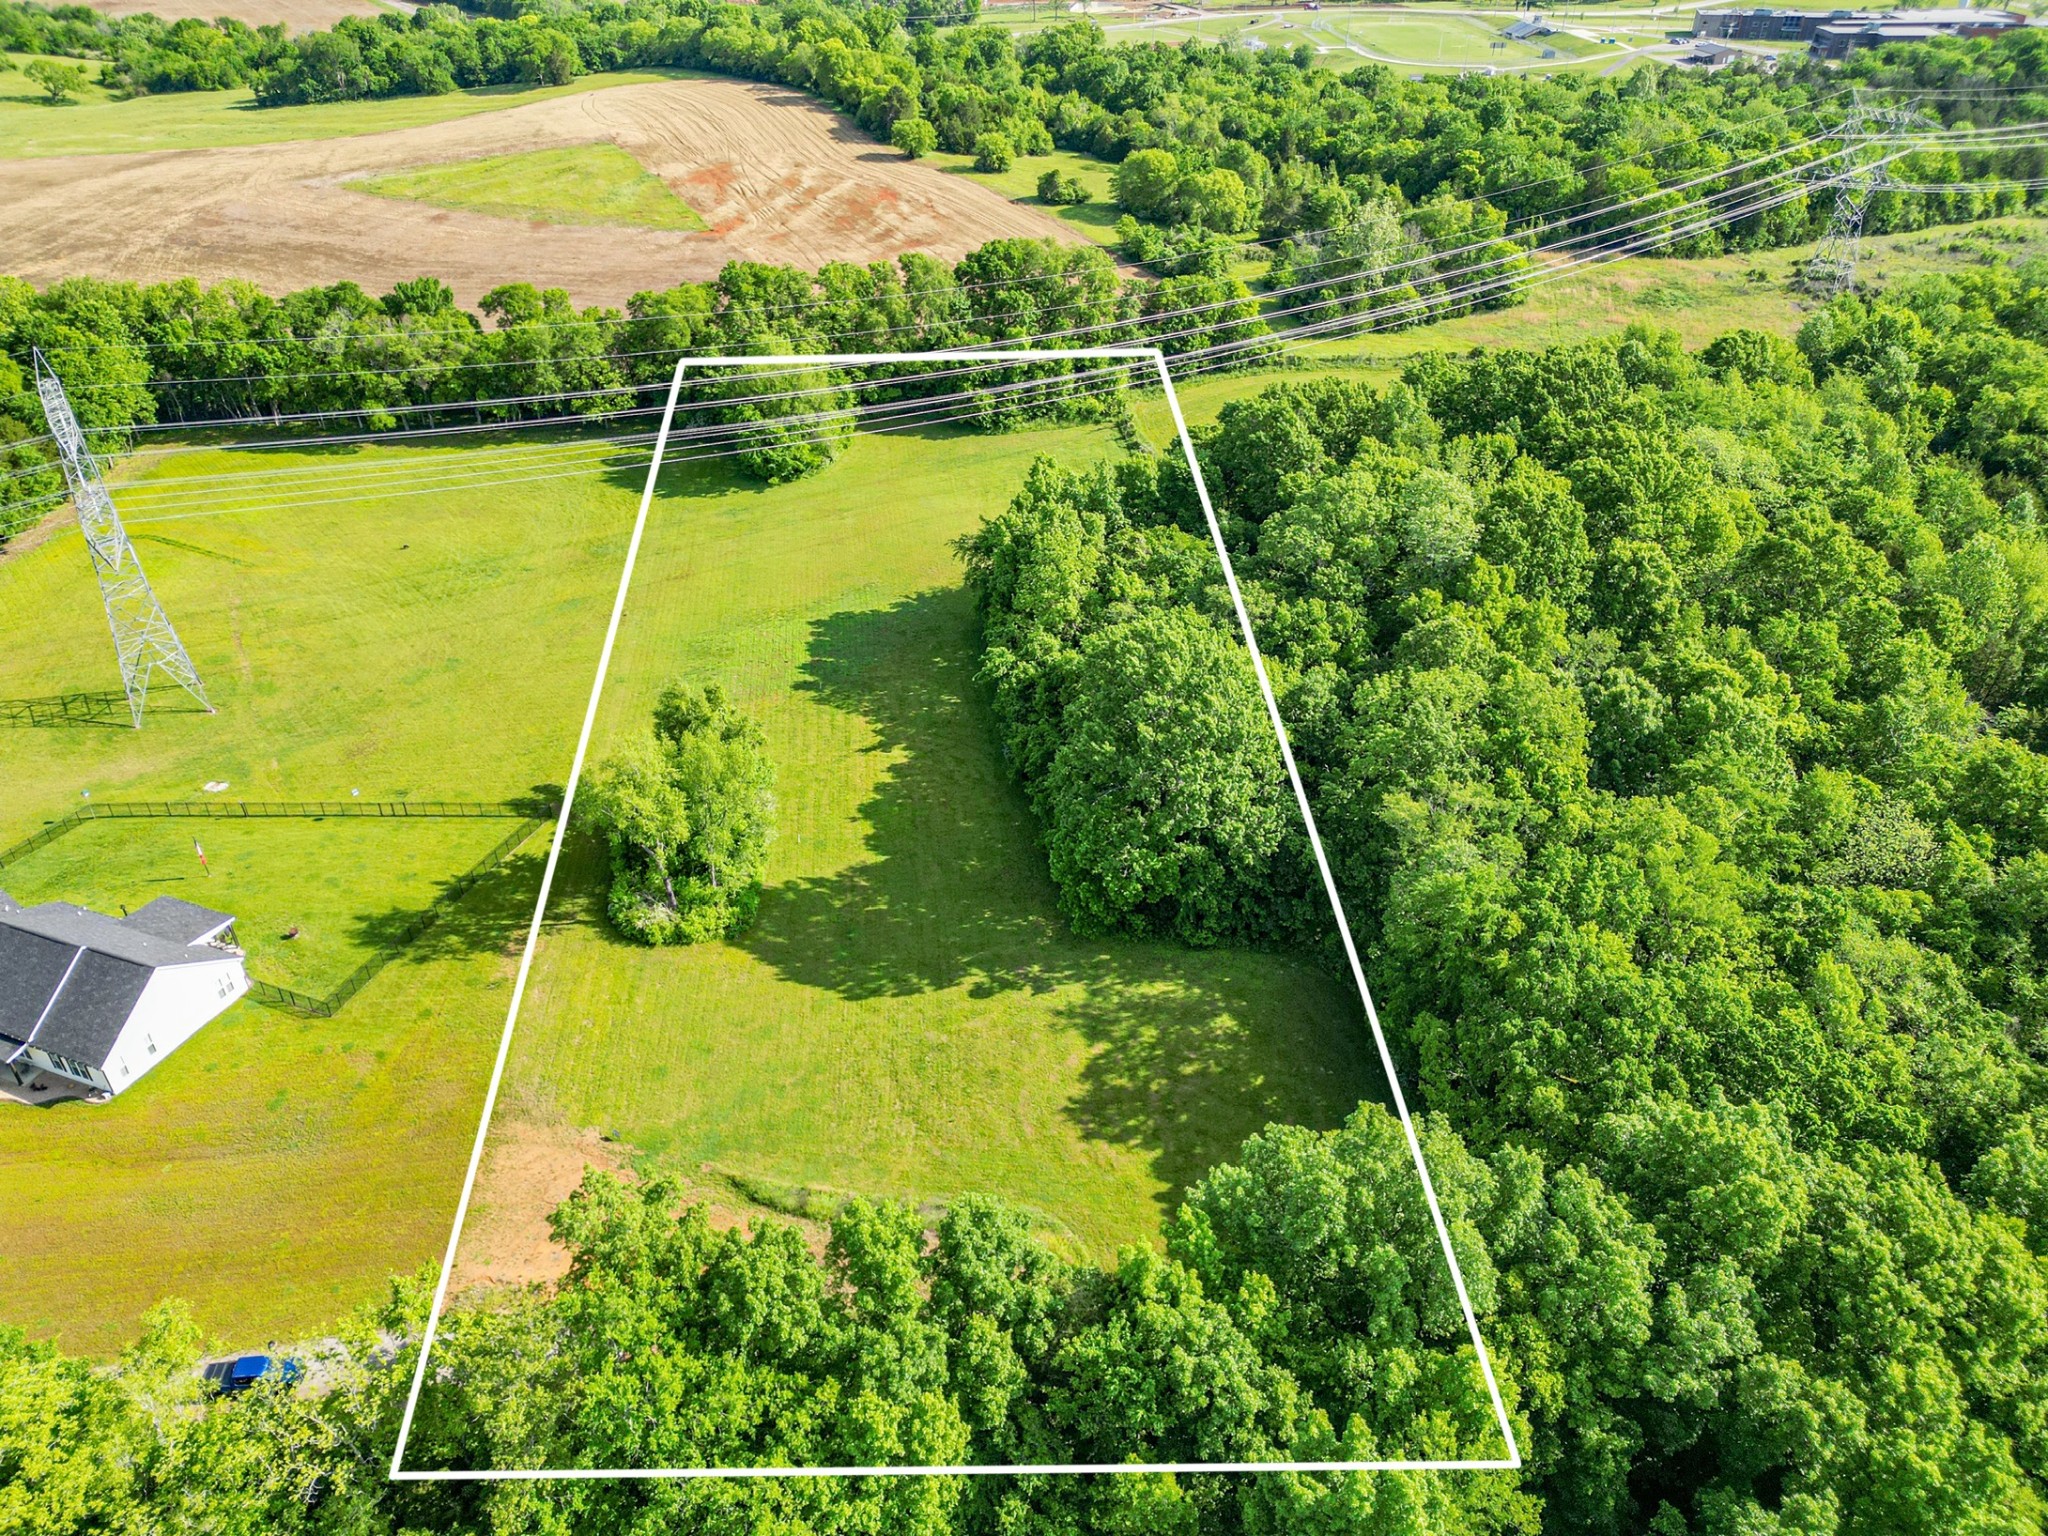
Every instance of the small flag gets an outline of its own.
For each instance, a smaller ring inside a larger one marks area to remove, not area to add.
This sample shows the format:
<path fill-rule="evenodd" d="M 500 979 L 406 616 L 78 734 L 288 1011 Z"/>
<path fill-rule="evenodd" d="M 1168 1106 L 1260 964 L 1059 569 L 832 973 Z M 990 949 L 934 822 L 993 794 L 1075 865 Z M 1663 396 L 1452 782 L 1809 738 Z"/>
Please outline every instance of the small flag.
<path fill-rule="evenodd" d="M 195 854 L 198 858 L 208 878 L 210 878 L 210 867 L 199 841 L 195 837 L 194 844 Z"/>

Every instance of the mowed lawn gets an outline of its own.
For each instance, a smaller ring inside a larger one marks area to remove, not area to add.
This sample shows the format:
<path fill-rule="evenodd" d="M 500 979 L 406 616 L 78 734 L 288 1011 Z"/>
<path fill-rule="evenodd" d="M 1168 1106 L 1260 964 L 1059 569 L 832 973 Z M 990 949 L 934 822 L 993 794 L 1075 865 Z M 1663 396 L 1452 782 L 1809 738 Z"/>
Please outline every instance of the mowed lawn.
<path fill-rule="evenodd" d="M 351 183 L 374 194 L 496 216 L 556 224 L 623 225 L 690 231 L 706 229 L 705 221 L 663 181 L 617 144 L 596 143 L 435 165 Z"/>
<path fill-rule="evenodd" d="M 1013 200 L 1039 206 L 1095 243 L 1109 245 L 1117 242 L 1116 225 L 1121 213 L 1113 198 L 1114 163 L 1083 153 L 1058 149 L 1046 154 L 1016 157 L 1009 171 L 990 173 L 976 171 L 974 155 L 939 152 L 926 157 L 927 164 L 984 184 Z M 1049 170 L 1075 178 L 1092 194 L 1091 201 L 1081 204 L 1045 205 L 1037 196 L 1038 179 Z"/>
<path fill-rule="evenodd" d="M 1052 1241 L 1093 1256 L 1151 1237 L 1180 1189 L 1270 1121 L 1333 1125 L 1363 1097 L 1382 1093 L 1355 998 L 1339 981 L 1291 957 L 1075 938 L 1059 917 L 1028 808 L 1000 764 L 975 668 L 973 611 L 951 543 L 1008 500 L 1037 452 L 1080 463 L 1114 450 L 1106 432 L 1068 430 L 989 438 L 865 438 L 817 478 L 769 491 L 680 483 L 658 501 L 609 679 L 594 755 L 643 723 L 657 689 L 670 677 L 723 685 L 764 728 L 778 773 L 779 826 L 758 921 L 738 941 L 652 951 L 617 940 L 603 921 L 604 856 L 591 840 L 577 840 L 562 866 L 513 1050 L 511 1103 L 609 1133 L 702 1186 L 847 1192 L 939 1203 L 966 1191 L 996 1192 L 1030 1209 Z"/>
<path fill-rule="evenodd" d="M 181 819 L 93 820 L 0 869 L 0 888 L 25 903 L 65 900 L 117 915 L 166 894 L 230 913 L 252 978 L 324 996 L 360 966 L 391 950 L 393 938 L 455 879 L 522 824 L 517 819 L 335 818 L 208 821 Z"/>
<path fill-rule="evenodd" d="M 123 471 L 114 484 L 149 573 L 219 707 L 208 717 L 171 691 L 140 732 L 114 725 L 0 729 L 0 847 L 94 799 L 201 798 L 204 781 L 226 779 L 239 799 L 508 799 L 565 780 L 638 493 L 632 471 L 544 469 L 506 447 L 413 447 L 302 453 L 198 452 Z M 239 1004 L 114 1103 L 33 1110 L 0 1104 L 0 1165 L 9 1169 L 10 1219 L 0 1226 L 0 1317 L 82 1352 L 109 1353 L 133 1336 L 141 1311 L 168 1294 L 189 1298 L 208 1332 L 238 1346 L 317 1335 L 397 1272 L 440 1256 L 507 1004 L 513 947 L 530 915 L 546 839 L 536 837 L 331 1020 Z M 158 889 L 209 899 L 234 890 L 260 974 L 283 961 L 275 934 L 298 922 L 318 977 L 347 970 L 377 925 L 420 906 L 515 824 L 513 822 L 96 822 L 0 872 L 0 885 L 31 897 L 76 892 L 130 905 Z M 81 538 L 63 525 L 43 542 L 0 558 L 0 602 L 10 641 L 0 652 L 0 699 L 108 688 L 118 683 L 103 615 Z M 190 836 L 206 846 L 216 878 L 197 876 Z"/>

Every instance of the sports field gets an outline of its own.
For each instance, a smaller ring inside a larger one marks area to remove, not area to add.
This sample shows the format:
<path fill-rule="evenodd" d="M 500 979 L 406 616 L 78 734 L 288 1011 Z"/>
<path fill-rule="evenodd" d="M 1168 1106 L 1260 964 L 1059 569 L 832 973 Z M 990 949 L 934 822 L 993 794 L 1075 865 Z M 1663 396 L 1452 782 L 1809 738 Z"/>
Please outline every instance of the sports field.
<path fill-rule="evenodd" d="M 973 611 L 950 545 L 1008 499 L 1035 454 L 1086 462 L 1114 450 L 1106 431 L 1058 430 L 997 437 L 865 438 L 819 476 L 775 491 L 682 481 L 659 504 L 615 657 L 593 754 L 642 721 L 660 684 L 672 677 L 722 684 L 765 729 L 778 776 L 779 825 L 758 920 L 735 942 L 652 950 L 616 939 L 603 918 L 604 856 L 581 838 L 564 861 L 515 1043 L 509 1078 L 512 1114 L 597 1128 L 723 1198 L 855 1192 L 939 1203 L 968 1190 L 999 1193 L 1029 1208 L 1052 1241 L 1095 1256 L 1152 1236 L 1179 1189 L 1271 1120 L 1329 1126 L 1381 1087 L 1355 997 L 1340 980 L 1292 957 L 1074 937 L 1059 918 L 1029 811 L 1001 765 L 975 664 Z M 486 1207 L 521 1192 L 485 1186 Z"/>
<path fill-rule="evenodd" d="M 1613 46 L 1564 33 L 1526 39 L 1509 39 L 1502 31 L 1518 14 L 1510 9 L 1479 10 L 1457 6 L 1327 6 L 1314 13 L 1299 7 L 1204 7 L 1202 16 L 1162 19 L 1130 14 L 1098 16 L 1111 41 L 1177 43 L 1191 40 L 1229 44 L 1253 51 L 1290 50 L 1304 43 L 1316 48 L 1319 66 L 1342 70 L 1382 61 L 1428 71 L 1497 68 L 1568 70 L 1592 62 L 1620 60 L 1628 45 L 1662 41 L 1662 31 L 1621 36 Z M 1013 25 L 1020 32 L 1068 18 L 1061 16 Z M 1582 26 L 1582 18 L 1575 11 L 1559 17 L 1565 25 Z"/>

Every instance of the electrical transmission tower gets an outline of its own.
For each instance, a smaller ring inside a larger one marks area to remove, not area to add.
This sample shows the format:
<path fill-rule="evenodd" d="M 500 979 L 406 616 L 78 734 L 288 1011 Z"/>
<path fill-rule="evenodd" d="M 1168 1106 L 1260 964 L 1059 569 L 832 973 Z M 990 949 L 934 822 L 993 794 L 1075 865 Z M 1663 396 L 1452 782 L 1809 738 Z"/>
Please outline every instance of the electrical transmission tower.
<path fill-rule="evenodd" d="M 32 354 L 36 387 L 50 432 L 57 443 L 65 477 L 99 581 L 134 726 L 139 729 L 152 676 L 159 670 L 213 712 L 198 674 L 148 581 L 60 382 L 38 349 Z"/>
<path fill-rule="evenodd" d="M 1832 298 L 1853 286 L 1864 218 L 1872 198 L 1888 184 L 1890 163 L 1897 157 L 1893 146 L 1904 136 L 1934 127 L 1918 110 L 1871 104 L 1860 91 L 1853 93 L 1847 114 L 1834 136 L 1842 145 L 1819 184 L 1834 188 L 1835 199 L 1828 229 L 1801 273 L 1803 286 L 1825 298 Z"/>

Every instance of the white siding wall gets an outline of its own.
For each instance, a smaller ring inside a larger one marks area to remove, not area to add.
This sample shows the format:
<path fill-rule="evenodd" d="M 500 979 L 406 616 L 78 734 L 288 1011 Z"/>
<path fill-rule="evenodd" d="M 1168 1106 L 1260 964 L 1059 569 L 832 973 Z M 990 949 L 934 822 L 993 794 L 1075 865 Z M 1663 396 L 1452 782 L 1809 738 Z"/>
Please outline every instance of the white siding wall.
<path fill-rule="evenodd" d="M 110 1053 L 105 1071 L 114 1094 L 126 1089 L 249 990 L 242 959 L 224 956 L 220 961 L 177 966 L 156 971 Z"/>

